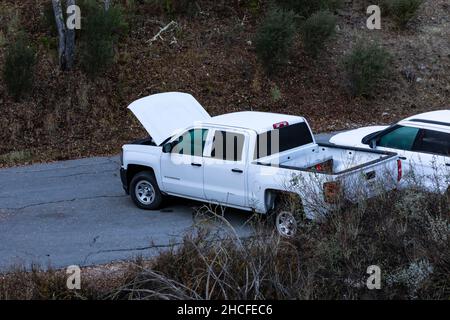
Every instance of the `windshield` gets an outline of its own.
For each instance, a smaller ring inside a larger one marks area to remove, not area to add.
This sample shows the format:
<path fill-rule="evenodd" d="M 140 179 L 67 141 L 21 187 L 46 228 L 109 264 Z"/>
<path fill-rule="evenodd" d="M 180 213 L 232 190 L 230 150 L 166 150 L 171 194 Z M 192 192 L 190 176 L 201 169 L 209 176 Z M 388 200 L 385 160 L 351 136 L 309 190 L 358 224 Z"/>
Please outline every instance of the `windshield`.
<path fill-rule="evenodd" d="M 257 159 L 299 147 L 313 142 L 313 138 L 308 126 L 304 121 L 299 123 L 276 129 L 257 135 L 257 141 L 255 150 L 254 159 Z"/>

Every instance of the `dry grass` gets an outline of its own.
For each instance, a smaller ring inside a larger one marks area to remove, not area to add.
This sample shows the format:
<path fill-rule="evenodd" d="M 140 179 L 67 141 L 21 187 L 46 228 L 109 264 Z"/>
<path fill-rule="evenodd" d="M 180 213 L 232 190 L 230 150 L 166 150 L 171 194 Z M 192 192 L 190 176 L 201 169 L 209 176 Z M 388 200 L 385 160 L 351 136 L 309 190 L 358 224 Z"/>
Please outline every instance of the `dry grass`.
<path fill-rule="evenodd" d="M 317 221 L 303 221 L 295 238 L 288 241 L 280 238 L 266 228 L 257 227 L 252 237 L 240 239 L 230 227 L 227 232 L 213 233 L 201 228 L 186 236 L 181 244 L 161 253 L 154 259 L 147 261 L 139 259 L 131 263 L 122 264 L 119 272 L 93 272 L 89 268 L 83 271 L 82 290 L 76 292 L 65 289 L 65 274 L 61 271 L 37 271 L 27 272 L 17 270 L 0 278 L 0 297 L 6 299 L 278 299 L 450 299 L 450 214 L 446 196 L 414 190 L 406 190 L 391 193 L 332 213 L 328 218 Z M 370 290 L 366 289 L 367 269 L 369 265 L 378 265 L 381 269 L 382 290 Z"/>

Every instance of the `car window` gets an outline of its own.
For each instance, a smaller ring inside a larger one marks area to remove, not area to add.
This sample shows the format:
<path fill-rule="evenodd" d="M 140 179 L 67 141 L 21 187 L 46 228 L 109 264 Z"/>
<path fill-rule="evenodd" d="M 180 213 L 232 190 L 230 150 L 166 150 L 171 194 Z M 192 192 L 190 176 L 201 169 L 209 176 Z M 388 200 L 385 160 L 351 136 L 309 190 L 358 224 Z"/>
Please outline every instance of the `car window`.
<path fill-rule="evenodd" d="M 377 146 L 402 150 L 411 151 L 417 136 L 419 129 L 411 127 L 398 126 L 398 127 L 391 131 L 381 136 L 377 142 Z"/>
<path fill-rule="evenodd" d="M 202 156 L 205 145 L 208 129 L 191 129 L 176 140 L 174 147 L 171 152 L 174 153 L 189 155 L 194 156 Z"/>
<path fill-rule="evenodd" d="M 212 149 L 211 153 L 211 157 L 216 159 L 234 161 L 241 161 L 242 159 L 243 147 L 244 149 L 245 136 L 242 134 L 230 132 L 222 131 L 217 130 L 214 135 Z"/>
<path fill-rule="evenodd" d="M 291 125 L 281 128 L 258 134 L 254 155 L 254 159 L 257 159 L 299 147 L 313 142 L 313 138 L 310 130 L 305 122 L 301 122 L 296 124 Z"/>
<path fill-rule="evenodd" d="M 413 145 L 413 150 L 419 152 L 423 152 L 441 155 L 450 156 L 450 134 L 442 132 L 430 130 L 421 129 L 418 138 L 414 146 Z"/>

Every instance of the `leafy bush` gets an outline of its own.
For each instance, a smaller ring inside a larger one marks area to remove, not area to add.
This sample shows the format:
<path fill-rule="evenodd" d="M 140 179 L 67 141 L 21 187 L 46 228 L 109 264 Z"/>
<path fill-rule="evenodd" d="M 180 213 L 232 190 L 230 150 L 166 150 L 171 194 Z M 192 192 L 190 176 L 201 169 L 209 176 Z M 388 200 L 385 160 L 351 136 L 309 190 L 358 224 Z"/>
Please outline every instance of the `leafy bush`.
<path fill-rule="evenodd" d="M 263 0 L 248 0 L 245 4 L 249 9 L 252 14 L 255 15 L 259 14 L 262 8 L 263 4 Z"/>
<path fill-rule="evenodd" d="M 381 47 L 376 44 L 372 44 L 366 45 L 360 42 L 353 49 L 349 55 L 345 56 L 343 62 L 344 68 L 348 78 L 351 91 L 353 95 L 368 95 L 375 86 L 380 80 L 386 79 L 389 73 L 389 67 L 391 60 L 390 54 Z"/>
<path fill-rule="evenodd" d="M 325 41 L 329 38 L 335 33 L 336 23 L 336 17 L 328 11 L 320 11 L 315 13 L 304 22 L 301 29 L 302 39 L 306 50 L 311 56 L 316 57 L 318 53 L 324 46 Z"/>
<path fill-rule="evenodd" d="M 334 11 L 342 6 L 342 0 L 277 0 L 278 4 L 283 8 L 294 11 L 301 17 L 305 19 L 309 17 L 314 13 L 321 10 L 325 10 Z"/>
<path fill-rule="evenodd" d="M 423 1 L 424 0 L 392 0 L 388 1 L 385 1 L 385 7 L 387 7 L 388 13 L 401 28 L 404 28 L 411 19 L 415 17 L 419 8 Z"/>
<path fill-rule="evenodd" d="M 274 85 L 271 89 L 270 94 L 271 92 L 272 101 L 276 103 L 282 99 L 282 95 L 281 91 L 277 85 Z"/>
<path fill-rule="evenodd" d="M 112 63 L 114 56 L 114 44 L 117 40 L 120 34 L 126 30 L 127 26 L 120 7 L 116 6 L 111 7 L 106 12 L 103 7 L 96 4 L 95 1 L 85 1 L 82 5 L 82 12 L 84 12 L 84 18 L 82 22 L 82 38 L 81 57 L 82 67 L 89 76 L 94 76 L 103 71 Z"/>
<path fill-rule="evenodd" d="M 171 16 L 177 14 L 191 13 L 195 11 L 196 9 L 196 0 L 149 0 L 149 3 L 152 4 L 157 7 L 162 11 Z"/>
<path fill-rule="evenodd" d="M 33 81 L 33 68 L 36 61 L 35 56 L 35 52 L 29 45 L 25 37 L 21 36 L 15 41 L 11 43 L 7 50 L 3 73 L 3 77 L 10 94 L 17 100 L 32 89 Z"/>
<path fill-rule="evenodd" d="M 41 24 L 43 29 L 48 32 L 52 35 L 57 35 L 57 29 L 55 21 L 54 13 L 53 8 L 52 1 L 47 1 L 42 5 L 42 9 Z M 62 10 L 63 18 L 66 19 L 66 14 L 65 10 Z"/>
<path fill-rule="evenodd" d="M 288 59 L 290 50 L 292 46 L 294 37 L 296 30 L 295 16 L 294 12 L 272 7 L 269 11 L 265 19 L 257 32 L 255 43 L 256 52 L 264 67 L 269 74 L 275 72 L 279 66 L 285 63 Z"/>

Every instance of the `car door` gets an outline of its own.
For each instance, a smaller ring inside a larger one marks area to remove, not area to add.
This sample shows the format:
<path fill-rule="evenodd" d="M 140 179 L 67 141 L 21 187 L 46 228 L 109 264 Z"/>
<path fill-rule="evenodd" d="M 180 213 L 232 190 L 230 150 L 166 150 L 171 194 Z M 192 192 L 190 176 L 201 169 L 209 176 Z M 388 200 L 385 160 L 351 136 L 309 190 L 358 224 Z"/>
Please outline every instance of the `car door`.
<path fill-rule="evenodd" d="M 448 134 L 412 127 L 398 125 L 381 134 L 377 139 L 376 148 L 380 150 L 390 151 L 398 153 L 403 165 L 403 174 L 405 178 L 401 183 L 422 186 L 428 189 L 434 189 L 440 184 L 439 181 L 444 177 L 443 172 L 447 171 L 444 152 L 448 152 L 448 144 L 450 140 Z"/>
<path fill-rule="evenodd" d="M 208 129 L 200 128 L 195 128 L 187 131 L 172 141 L 172 150 L 167 153 L 163 153 L 161 157 L 161 172 L 164 191 L 168 193 L 187 197 L 203 199 L 204 197 L 203 187 L 204 171 L 204 162 L 203 155 Z"/>
<path fill-rule="evenodd" d="M 422 160 L 412 150 L 418 136 L 419 128 L 403 126 L 397 125 L 386 130 L 379 135 L 376 140 L 376 150 L 388 151 L 397 153 L 402 161 L 403 178 L 401 183 L 404 184 L 408 181 L 415 180 L 414 174 L 422 171 Z M 415 171 L 410 171 L 412 167 Z"/>
<path fill-rule="evenodd" d="M 422 167 L 425 186 L 429 189 L 434 191 L 435 190 L 445 191 L 449 186 L 450 166 L 448 159 L 450 155 L 450 133 L 443 132 L 435 130 L 421 129 L 418 134 L 418 136 L 413 146 L 413 151 L 415 151 L 418 158 L 424 162 Z"/>
<path fill-rule="evenodd" d="M 247 207 L 247 183 L 246 160 L 248 152 L 248 133 L 241 131 L 236 131 L 228 130 L 215 130 L 211 143 L 206 149 L 204 161 L 205 166 L 204 173 L 204 190 L 206 199 L 210 201 L 233 206 L 243 207 Z"/>

